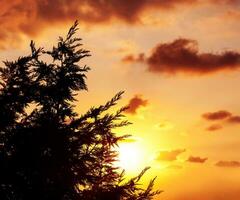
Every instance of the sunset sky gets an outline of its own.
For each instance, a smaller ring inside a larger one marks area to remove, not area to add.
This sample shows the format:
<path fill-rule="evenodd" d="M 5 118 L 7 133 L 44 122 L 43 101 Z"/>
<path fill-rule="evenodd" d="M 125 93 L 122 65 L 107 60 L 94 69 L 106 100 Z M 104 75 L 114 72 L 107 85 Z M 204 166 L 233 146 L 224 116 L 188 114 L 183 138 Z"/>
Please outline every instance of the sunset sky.
<path fill-rule="evenodd" d="M 146 166 L 152 167 L 145 177 L 144 181 L 157 176 L 155 188 L 165 191 L 155 199 L 159 200 L 240 200 L 240 65 L 240 0 L 70 0 L 0 0 L 0 60 L 13 60 L 22 55 L 30 53 L 29 45 L 31 40 L 35 41 L 37 46 L 42 46 L 47 49 L 52 47 L 57 41 L 58 36 L 64 36 L 75 20 L 79 21 L 79 30 L 78 34 L 83 40 L 84 48 L 90 50 L 92 56 L 83 60 L 82 65 L 86 64 L 91 67 L 87 81 L 89 91 L 79 93 L 76 110 L 82 113 L 92 106 L 103 104 L 119 91 L 124 90 L 125 94 L 118 107 L 129 105 L 125 116 L 134 124 L 118 131 L 122 134 L 129 134 L 133 136 L 119 146 L 125 157 L 132 148 L 133 156 L 139 157 L 135 162 L 136 166 L 132 167 L 122 162 L 122 166 L 134 174 L 139 172 Z"/>

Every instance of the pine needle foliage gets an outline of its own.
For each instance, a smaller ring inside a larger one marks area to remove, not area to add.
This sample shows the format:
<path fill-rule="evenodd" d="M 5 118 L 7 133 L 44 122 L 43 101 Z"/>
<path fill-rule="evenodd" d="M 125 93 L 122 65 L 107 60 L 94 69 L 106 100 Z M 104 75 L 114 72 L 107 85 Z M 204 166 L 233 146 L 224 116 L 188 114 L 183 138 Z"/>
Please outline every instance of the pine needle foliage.
<path fill-rule="evenodd" d="M 153 191 L 154 178 L 146 189 L 141 189 L 138 183 L 142 176 L 148 168 L 144 169 L 138 176 L 126 181 L 124 179 L 124 172 L 120 173 L 118 168 L 114 164 L 118 156 L 114 147 L 128 135 L 117 136 L 112 129 L 130 124 L 127 120 L 122 120 L 125 107 L 110 115 L 107 111 L 114 106 L 124 93 L 119 91 L 107 104 L 97 107 L 93 107 L 80 117 L 74 110 L 75 95 L 80 91 L 87 90 L 86 79 L 86 73 L 91 69 L 87 66 L 81 66 L 79 61 L 86 57 L 90 56 L 90 52 L 82 48 L 81 39 L 77 37 L 78 24 L 76 21 L 65 37 L 59 37 L 57 45 L 50 50 L 36 47 L 33 41 L 30 45 L 31 51 L 30 55 L 20 57 L 15 61 L 5 61 L 4 66 L 0 68 L 0 196 L 0 200 L 119 200 L 149 200 L 161 191 Z M 51 62 L 44 61 L 43 56 L 48 56 Z"/>

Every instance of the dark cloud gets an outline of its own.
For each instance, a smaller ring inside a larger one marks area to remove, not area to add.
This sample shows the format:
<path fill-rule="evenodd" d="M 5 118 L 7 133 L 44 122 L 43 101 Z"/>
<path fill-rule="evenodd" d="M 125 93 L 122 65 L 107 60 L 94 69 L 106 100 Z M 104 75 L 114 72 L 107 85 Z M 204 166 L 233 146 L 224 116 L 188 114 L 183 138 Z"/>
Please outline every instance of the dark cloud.
<path fill-rule="evenodd" d="M 215 165 L 219 167 L 240 167 L 240 162 L 238 161 L 220 161 L 215 164 Z"/>
<path fill-rule="evenodd" d="M 215 131 L 219 130 L 223 128 L 223 126 L 219 124 L 214 124 L 212 125 L 211 125 L 205 129 L 208 131 Z"/>
<path fill-rule="evenodd" d="M 156 160 L 161 161 L 173 161 L 177 160 L 177 158 L 178 156 L 186 151 L 185 149 L 175 149 L 177 150 L 165 151 L 161 151 L 159 152 L 157 157 Z"/>
<path fill-rule="evenodd" d="M 227 121 L 230 123 L 232 123 L 239 124 L 240 122 L 240 116 L 233 116 L 229 117 Z"/>
<path fill-rule="evenodd" d="M 68 18 L 79 18 L 86 22 L 103 22 L 108 21 L 113 18 L 117 18 L 126 22 L 131 23 L 138 21 L 140 14 L 150 8 L 167 9 L 173 8 L 180 5 L 197 3 L 198 0 L 170 0 L 166 1 L 158 0 L 120 0 L 106 0 L 108 1 L 100 0 L 73 0 L 69 1 L 65 0 L 54 0 L 56 1 L 48 0 L 43 1 L 39 0 L 37 2 L 37 9 L 40 17 L 44 19 L 56 20 Z M 61 12 L 63 15 L 62 17 Z"/>
<path fill-rule="evenodd" d="M 205 163 L 205 161 L 209 158 L 203 158 L 196 156 L 198 157 L 194 156 L 190 156 L 187 161 L 189 162 L 196 163 Z"/>
<path fill-rule="evenodd" d="M 147 64 L 147 70 L 153 73 L 157 73 L 174 74 L 182 73 L 187 74 L 195 74 L 200 75 L 212 73 L 224 70 L 235 70 L 240 69 L 240 53 L 235 51 L 225 51 L 219 54 L 215 53 L 200 53 L 198 49 L 198 45 L 197 41 L 188 39 L 180 38 L 168 43 L 160 43 L 152 50 L 151 54 L 147 57 L 143 54 L 139 54 L 138 56 L 130 55 L 122 59 L 125 61 L 132 62 L 141 62 Z M 140 55 L 142 59 L 139 59 L 139 55 Z"/>
<path fill-rule="evenodd" d="M 168 10 L 181 6 L 186 6 L 200 3 L 202 1 L 196 0 L 168 0 L 166 1 L 160 0 L 85 0 L 12 0 L 0 0 L 0 24 L 1 30 L 0 37 L 0 41 L 12 40 L 18 41 L 21 34 L 22 33 L 29 35 L 39 34 L 40 31 L 57 24 L 62 24 L 68 22 L 72 22 L 79 18 L 81 23 L 93 24 L 106 23 L 114 19 L 117 20 L 132 24 L 140 21 L 142 14 L 152 9 Z M 232 5 L 235 1 L 227 0 L 204 0 L 207 2 L 214 4 L 221 2 L 222 3 Z"/>
<path fill-rule="evenodd" d="M 148 100 L 143 99 L 141 95 L 136 95 L 131 99 L 130 100 L 127 106 L 128 106 L 128 109 L 124 112 L 131 114 L 136 114 L 138 109 L 141 107 L 143 107 L 147 106 L 148 102 Z"/>
<path fill-rule="evenodd" d="M 79 18 L 80 23 L 89 24 L 96 24 L 110 22 L 113 18 L 128 23 L 134 23 L 139 22 L 141 14 L 151 8 L 161 9 L 163 10 L 170 9 L 183 4 L 195 3 L 198 0 L 170 0 L 166 1 L 158 0 L 116 0 L 43 0 L 0 0 L 0 24 L 1 30 L 0 37 L 0 41 L 18 41 L 19 37 L 22 33 L 28 35 L 35 35 L 37 34 L 46 28 L 58 24 L 62 24 L 68 22 L 72 22 Z M 2 43 L 0 47 L 4 47 Z"/>
<path fill-rule="evenodd" d="M 210 121 L 216 121 L 220 120 L 224 122 L 224 123 L 235 124 L 240 124 L 240 116 L 238 115 L 234 115 L 230 112 L 225 110 L 218 110 L 220 111 L 213 112 L 209 112 L 202 114 L 202 117 L 207 120 Z M 224 127 L 220 124 L 212 124 L 205 129 L 208 131 L 216 131 L 221 129 Z"/>
<path fill-rule="evenodd" d="M 212 112 L 208 112 L 203 114 L 202 117 L 207 120 L 213 121 L 217 120 L 221 120 L 231 117 L 232 115 L 229 111 L 223 110 L 218 110 L 220 111 Z"/>
<path fill-rule="evenodd" d="M 240 116 L 238 115 L 234 115 L 230 112 L 225 110 L 218 110 L 220 111 L 213 112 L 209 112 L 202 114 L 202 117 L 207 120 L 210 121 L 216 121 L 221 120 L 230 124 L 240 124 Z M 215 131 L 223 128 L 223 126 L 219 124 L 213 124 L 206 128 L 207 131 Z"/>

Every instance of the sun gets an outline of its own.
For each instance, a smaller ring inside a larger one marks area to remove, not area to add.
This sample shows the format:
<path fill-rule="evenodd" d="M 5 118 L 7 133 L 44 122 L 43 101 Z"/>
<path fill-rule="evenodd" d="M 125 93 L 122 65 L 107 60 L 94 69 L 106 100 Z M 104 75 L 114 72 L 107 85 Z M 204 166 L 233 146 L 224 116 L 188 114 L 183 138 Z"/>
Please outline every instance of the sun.
<path fill-rule="evenodd" d="M 133 172 L 137 171 L 141 168 L 142 168 L 144 161 L 144 152 L 142 148 L 136 144 L 132 143 L 124 143 L 120 144 L 118 149 L 119 155 L 117 165 L 118 166 L 122 169 L 126 170 L 128 172 Z"/>

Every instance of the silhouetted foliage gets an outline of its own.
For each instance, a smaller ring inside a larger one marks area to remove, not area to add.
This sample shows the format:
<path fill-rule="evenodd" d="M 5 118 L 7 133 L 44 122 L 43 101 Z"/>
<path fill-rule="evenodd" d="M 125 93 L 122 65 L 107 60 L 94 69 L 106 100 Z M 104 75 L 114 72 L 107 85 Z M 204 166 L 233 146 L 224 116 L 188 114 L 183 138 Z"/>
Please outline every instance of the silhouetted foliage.
<path fill-rule="evenodd" d="M 113 132 L 114 128 L 121 127 L 129 124 L 129 121 L 122 121 L 122 112 L 127 108 L 122 108 L 114 114 L 104 113 L 120 99 L 123 92 L 119 93 L 103 106 L 93 107 L 84 115 L 78 116 L 73 107 L 74 97 L 77 91 L 88 89 L 85 82 L 86 74 L 90 68 L 86 66 L 82 67 L 78 64 L 81 59 L 90 55 L 88 51 L 81 48 L 80 38 L 74 36 L 78 25 L 76 21 L 65 38 L 59 37 L 58 43 L 51 51 L 46 51 L 42 48 L 36 48 L 34 42 L 30 44 L 31 54 L 20 58 L 14 62 L 4 61 L 5 66 L 0 68 L 1 87 L 0 92 L 0 200 L 6 200 L 64 200 L 148 200 L 160 191 L 152 191 L 154 180 L 150 181 L 149 186 L 145 189 L 141 189 L 137 183 L 148 168 L 144 170 L 140 175 L 124 182 L 124 172 L 119 174 L 119 169 L 113 165 L 117 158 L 117 153 L 114 149 L 118 142 L 128 136 L 118 136 Z M 40 58 L 50 56 L 53 62 L 49 63 Z"/>

